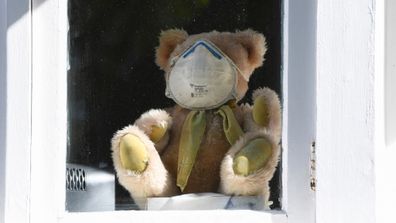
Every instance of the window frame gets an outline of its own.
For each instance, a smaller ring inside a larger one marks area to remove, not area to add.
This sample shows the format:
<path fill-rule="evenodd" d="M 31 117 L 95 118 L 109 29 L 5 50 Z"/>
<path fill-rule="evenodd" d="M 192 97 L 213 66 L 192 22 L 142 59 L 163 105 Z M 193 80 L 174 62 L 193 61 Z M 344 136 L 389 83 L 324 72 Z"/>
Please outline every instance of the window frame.
<path fill-rule="evenodd" d="M 385 24 L 388 6 L 379 0 L 323 1 L 315 0 L 283 1 L 283 59 L 282 63 L 283 87 L 283 112 L 282 197 L 282 211 L 259 212 L 251 211 L 174 211 L 156 212 L 130 211 L 79 213 L 65 213 L 65 168 L 67 129 L 66 109 L 67 27 L 67 0 L 0 0 L 0 222 L 80 222 L 91 220 L 96 222 L 141 220 L 146 222 L 160 218 L 172 222 L 186 215 L 209 221 L 241 222 L 239 216 L 252 222 L 370 222 L 396 219 L 389 201 L 396 196 L 395 188 L 389 185 L 389 175 L 394 174 L 395 162 L 391 159 L 395 153 L 395 149 L 386 145 L 385 136 L 385 91 L 385 59 L 395 59 L 386 51 L 384 43 L 393 45 L 395 40 L 387 42 Z M 309 186 L 311 175 L 317 181 L 315 193 Z M 311 170 L 311 156 L 316 166 Z M 297 127 L 305 127 L 303 131 Z"/>
<path fill-rule="evenodd" d="M 376 166 L 375 170 L 376 178 L 376 196 L 375 200 L 376 204 L 376 209 L 375 213 L 377 222 L 391 222 L 396 220 L 394 213 L 394 205 L 393 201 L 396 200 L 396 179 L 388 176 L 396 171 L 396 163 L 393 158 L 396 157 L 396 134 L 395 130 L 396 124 L 396 108 L 395 100 L 396 90 L 395 86 L 396 82 L 395 74 L 396 70 L 396 27 L 396 15 L 393 13 L 396 9 L 396 2 L 391 0 L 378 1 L 376 5 L 377 11 L 383 15 L 376 20 L 376 56 L 376 71 L 380 74 L 384 73 L 384 76 L 380 75 L 377 76 L 376 89 L 375 95 L 376 99 L 377 115 L 379 118 L 376 123 L 376 129 L 378 133 L 376 136 L 376 150 L 375 154 Z"/>
<path fill-rule="evenodd" d="M 249 222 L 289 222 L 302 221 L 311 223 L 315 221 L 315 194 L 310 185 L 312 173 L 311 168 L 311 157 L 312 145 L 315 140 L 316 110 L 315 78 L 316 14 L 316 3 L 308 0 L 298 3 L 288 0 L 284 0 L 282 8 L 282 31 L 283 35 L 282 46 L 282 76 L 283 94 L 282 187 L 282 210 L 264 211 L 249 211 L 245 210 L 231 211 L 224 210 L 202 211 L 130 211 L 71 213 L 65 212 L 65 183 L 67 132 L 67 56 L 68 38 L 67 1 L 57 0 L 19 0 L 15 7 L 28 7 L 27 13 L 18 20 L 18 25 L 22 23 L 21 31 L 16 31 L 18 35 L 25 32 L 29 34 L 24 40 L 27 45 L 22 51 L 28 53 L 23 58 L 26 63 L 21 66 L 28 71 L 25 76 L 18 77 L 15 83 L 21 82 L 29 87 L 14 95 L 26 100 L 22 113 L 16 114 L 16 118 L 28 116 L 23 121 L 25 137 L 20 151 L 7 154 L 7 166 L 5 180 L 10 185 L 16 186 L 15 190 L 6 187 L 6 193 L 11 197 L 16 196 L 26 200 L 24 204 L 13 207 L 5 208 L 5 219 L 12 219 L 15 215 L 27 222 L 81 222 L 87 221 L 104 222 L 112 221 L 128 222 L 132 219 L 147 222 L 160 219 L 166 222 L 175 222 L 184 220 L 183 216 L 193 219 L 197 218 L 211 222 L 219 221 L 236 222 L 241 220 L 236 216 L 241 216 Z M 21 173 L 11 179 L 8 175 L 13 174 L 11 162 L 20 166 L 16 169 Z M 18 140 L 18 131 L 13 130 L 14 135 L 9 140 Z M 20 43 L 16 40 L 8 43 L 12 48 Z M 23 187 L 17 184 L 22 180 L 29 183 Z M 303 125 L 307 127 L 306 131 L 300 131 L 298 127 Z M 7 8 L 8 16 L 15 12 Z M 17 62 L 19 58 L 11 57 L 12 61 Z M 22 164 L 18 157 L 24 157 Z M 301 65 L 301 57 L 306 58 Z M 6 106 L 16 110 L 18 107 Z M 302 118 L 301 114 L 309 114 Z M 304 32 L 299 28 L 304 26 Z M 304 205 L 299 204 L 304 199 Z M 9 145 L 7 151 L 11 150 Z M 300 49 L 304 46 L 305 50 Z"/>

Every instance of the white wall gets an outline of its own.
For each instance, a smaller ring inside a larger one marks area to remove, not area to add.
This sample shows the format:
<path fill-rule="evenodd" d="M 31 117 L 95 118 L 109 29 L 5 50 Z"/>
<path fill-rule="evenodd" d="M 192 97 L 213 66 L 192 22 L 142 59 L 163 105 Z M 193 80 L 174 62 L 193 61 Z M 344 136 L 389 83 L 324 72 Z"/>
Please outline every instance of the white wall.
<path fill-rule="evenodd" d="M 375 221 L 375 175 L 374 171 L 375 163 L 374 159 L 375 145 L 375 93 L 375 25 L 376 17 L 375 0 L 318 0 L 317 23 L 317 138 L 317 206 L 316 215 L 318 223 L 355 222 L 366 223 Z"/>

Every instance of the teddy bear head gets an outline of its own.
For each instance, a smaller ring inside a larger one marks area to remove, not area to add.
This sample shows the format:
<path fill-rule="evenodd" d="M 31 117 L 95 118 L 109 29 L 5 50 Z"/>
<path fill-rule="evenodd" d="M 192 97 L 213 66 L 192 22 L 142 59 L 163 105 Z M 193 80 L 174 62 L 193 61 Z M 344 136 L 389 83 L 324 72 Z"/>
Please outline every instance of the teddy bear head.
<path fill-rule="evenodd" d="M 156 63 L 165 73 L 166 78 L 168 77 L 173 65 L 172 59 L 182 54 L 198 41 L 201 40 L 206 40 L 211 42 L 218 49 L 229 58 L 238 69 L 236 92 L 239 99 L 242 99 L 248 89 L 248 81 L 254 70 L 262 65 L 264 60 L 264 55 L 267 49 L 266 46 L 265 37 L 261 34 L 250 29 L 242 31 L 237 31 L 233 33 L 229 32 L 223 32 L 213 31 L 205 33 L 190 35 L 185 31 L 180 29 L 169 29 L 171 30 L 162 31 L 159 38 L 159 45 L 156 49 Z"/>

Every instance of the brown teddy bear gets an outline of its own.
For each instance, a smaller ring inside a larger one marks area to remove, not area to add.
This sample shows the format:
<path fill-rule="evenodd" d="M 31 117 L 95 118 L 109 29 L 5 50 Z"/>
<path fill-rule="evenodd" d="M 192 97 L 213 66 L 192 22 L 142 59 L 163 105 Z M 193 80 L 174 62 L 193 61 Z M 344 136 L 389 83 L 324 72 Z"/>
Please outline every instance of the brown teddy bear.
<path fill-rule="evenodd" d="M 146 112 L 134 123 L 116 132 L 112 140 L 113 161 L 120 184 L 127 189 L 137 203 L 149 197 L 177 195 L 183 193 L 218 192 L 230 195 L 263 195 L 268 201 L 269 195 L 269 182 L 273 175 L 277 165 L 280 152 L 279 145 L 281 134 L 281 111 L 279 99 L 275 92 L 267 88 L 260 88 L 253 92 L 253 105 L 246 104 L 238 105 L 238 101 L 243 98 L 248 89 L 248 81 L 254 70 L 263 64 L 266 45 L 264 36 L 250 29 L 233 33 L 215 31 L 193 35 L 188 35 L 184 30 L 172 29 L 161 33 L 156 51 L 156 64 L 164 71 L 167 84 L 166 95 L 176 102 L 175 107 L 164 109 L 153 109 Z"/>

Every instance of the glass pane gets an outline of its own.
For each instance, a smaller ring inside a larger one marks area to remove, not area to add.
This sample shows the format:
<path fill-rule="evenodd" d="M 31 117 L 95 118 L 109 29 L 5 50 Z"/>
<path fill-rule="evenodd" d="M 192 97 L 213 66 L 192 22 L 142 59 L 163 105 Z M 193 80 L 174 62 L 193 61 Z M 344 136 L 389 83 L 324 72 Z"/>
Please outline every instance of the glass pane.
<path fill-rule="evenodd" d="M 89 1 L 69 0 L 69 51 L 70 69 L 68 75 L 68 147 L 67 156 L 69 184 L 67 209 L 71 211 L 80 211 L 133 209 L 137 208 L 127 191 L 115 180 L 110 148 L 110 141 L 114 133 L 121 128 L 132 123 L 143 113 L 152 108 L 163 108 L 175 105 L 173 101 L 164 96 L 165 84 L 162 71 L 155 64 L 155 48 L 158 44 L 159 31 L 175 27 L 185 29 L 190 35 L 213 30 L 228 31 L 242 30 L 250 28 L 265 34 L 268 48 L 264 65 L 256 70 L 249 81 L 249 89 L 243 102 L 251 102 L 251 94 L 253 89 L 264 86 L 270 87 L 280 95 L 281 91 L 280 79 L 281 55 L 281 8 L 279 0 L 263 1 L 236 1 L 206 0 L 186 1 L 178 0 L 170 1 L 140 0 L 128 1 L 124 0 L 112 1 L 99 0 Z M 281 193 L 280 182 L 280 173 L 278 169 L 271 183 L 271 192 L 272 208 L 280 208 L 279 198 Z M 108 192 L 95 192 L 97 201 L 85 193 L 84 185 L 76 184 L 83 178 L 93 184 L 98 191 L 102 190 Z M 111 205 L 112 184 L 115 184 L 115 207 Z M 105 179 L 100 186 L 91 180 L 94 179 Z"/>

